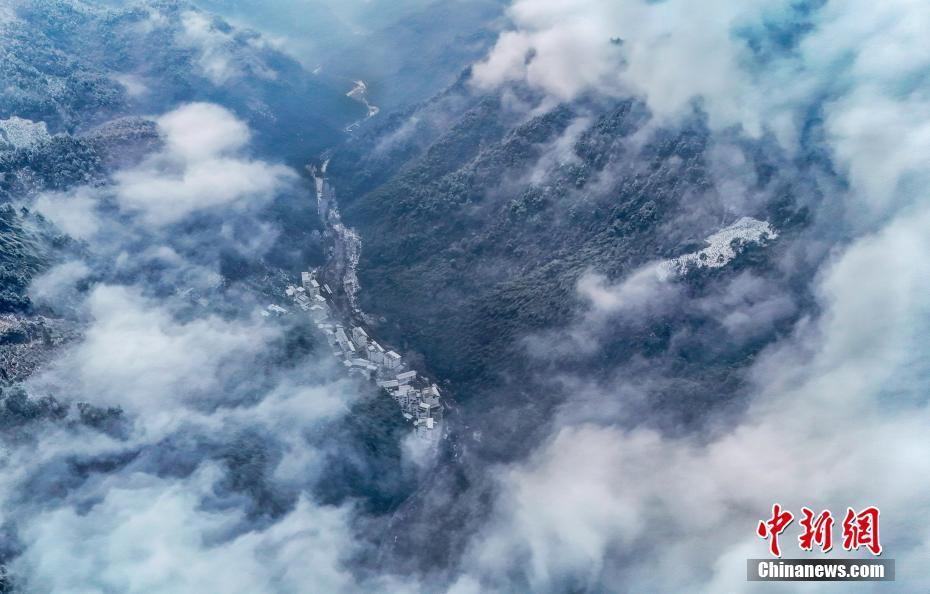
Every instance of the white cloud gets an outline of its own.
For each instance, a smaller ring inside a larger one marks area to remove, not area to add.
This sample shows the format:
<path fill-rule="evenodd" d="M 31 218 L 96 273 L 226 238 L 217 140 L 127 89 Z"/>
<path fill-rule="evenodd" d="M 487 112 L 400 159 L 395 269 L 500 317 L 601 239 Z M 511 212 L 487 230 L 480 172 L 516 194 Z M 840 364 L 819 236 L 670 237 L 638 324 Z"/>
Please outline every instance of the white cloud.
<path fill-rule="evenodd" d="M 924 199 L 928 178 L 925 163 L 930 151 L 930 97 L 909 97 L 904 100 L 894 100 L 871 89 L 862 89 L 832 103 L 827 127 L 831 143 L 835 146 L 837 159 L 845 168 L 858 197 L 847 209 L 847 216 L 862 226 L 869 226 L 875 219 L 885 217 L 911 202 Z"/>
<path fill-rule="evenodd" d="M 579 280 L 577 288 L 578 294 L 590 302 L 593 312 L 597 314 L 611 314 L 621 311 L 636 313 L 646 307 L 660 304 L 669 293 L 674 293 L 675 288 L 668 285 L 666 278 L 662 271 L 661 263 L 649 263 L 632 272 L 625 280 L 615 284 L 609 284 L 605 276 L 592 273 L 585 274 Z"/>
<path fill-rule="evenodd" d="M 176 175 L 164 171 L 159 167 L 132 169 L 115 175 L 119 202 L 126 210 L 141 212 L 146 220 L 153 225 L 162 225 L 177 222 L 194 212 L 220 206 L 243 208 L 249 199 L 261 200 L 280 188 L 290 175 L 290 171 L 284 167 L 234 159 L 220 158 L 192 164 Z"/>
<path fill-rule="evenodd" d="M 258 55 L 247 50 L 261 50 L 269 44 L 263 37 L 253 36 L 247 39 L 249 48 L 244 51 L 233 33 L 218 26 L 211 16 L 195 11 L 186 11 L 181 14 L 181 29 L 177 34 L 177 40 L 180 46 L 195 49 L 198 53 L 196 62 L 202 75 L 215 85 L 220 86 L 248 76 L 255 76 L 265 79 L 275 79 L 276 73 L 265 65 Z"/>
<path fill-rule="evenodd" d="M 645 322 L 668 313 L 681 304 L 686 292 L 678 277 L 693 268 L 706 267 L 717 268 L 725 266 L 735 258 L 739 249 L 747 243 L 764 243 L 778 236 L 768 223 L 745 217 L 714 233 L 705 240 L 709 247 L 668 260 L 650 262 L 635 269 L 617 282 L 611 282 L 606 276 L 590 271 L 580 277 L 576 286 L 577 295 L 586 303 L 585 313 L 566 328 L 536 336 L 524 342 L 532 355 L 540 358 L 563 357 L 567 355 L 590 355 L 599 348 L 601 335 L 615 322 L 621 319 L 627 322 Z M 700 307 L 715 317 L 737 337 L 746 337 L 793 311 L 793 306 L 779 295 L 767 300 L 758 294 L 758 287 L 740 286 L 739 278 L 723 297 L 736 302 L 715 305 L 710 297 Z M 740 307 L 747 298 L 751 298 L 752 306 Z"/>
<path fill-rule="evenodd" d="M 669 280 L 669 276 L 663 267 L 664 262 L 650 262 L 638 268 L 616 283 L 611 283 L 608 278 L 600 274 L 588 271 L 579 278 L 576 287 L 577 295 L 585 301 L 586 308 L 581 316 L 566 327 L 534 334 L 524 340 L 523 345 L 532 357 L 542 360 L 556 360 L 594 354 L 600 347 L 604 331 L 609 328 L 611 323 L 620 319 L 630 322 L 645 321 L 667 312 L 681 298 L 681 286 Z"/>
<path fill-rule="evenodd" d="M 890 139 L 899 123 L 883 121 L 913 112 L 912 121 L 923 122 L 927 99 L 913 85 L 930 64 L 930 58 L 911 49 L 917 46 L 930 18 L 918 3 L 906 0 L 879 3 L 831 1 L 813 13 L 814 31 L 802 37 L 796 52 L 774 55 L 766 65 L 756 65 L 743 32 L 773 23 L 797 26 L 793 2 L 780 1 L 762 4 L 717 0 L 702 3 L 698 12 L 685 0 L 650 2 L 639 0 L 587 0 L 570 4 L 553 0 L 517 0 L 509 11 L 515 30 L 502 34 L 488 57 L 474 67 L 474 79 L 481 88 L 493 88 L 511 81 L 524 81 L 565 101 L 586 92 L 640 95 L 661 119 L 672 118 L 689 109 L 692 100 L 700 97 L 715 129 L 738 124 L 755 136 L 767 126 L 791 149 L 797 134 L 798 110 L 823 93 L 862 98 L 856 105 L 878 109 L 873 119 L 861 112 L 876 133 Z M 908 101 L 912 109 L 887 111 L 888 102 Z M 891 153 L 903 157 L 910 148 L 907 141 Z M 926 137 L 922 124 L 915 136 Z M 610 43 L 611 38 L 623 40 L 619 46 Z"/>
<path fill-rule="evenodd" d="M 786 294 L 774 283 L 745 271 L 727 284 L 725 292 L 721 295 L 713 294 L 701 300 L 698 306 L 700 310 L 718 321 L 726 330 L 731 340 L 738 343 L 761 336 L 770 331 L 776 323 L 788 319 L 796 313 L 797 306 L 792 296 Z"/>
<path fill-rule="evenodd" d="M 776 500 L 795 512 L 803 505 L 836 510 L 873 504 L 881 507 L 884 545 L 901 567 L 918 567 L 930 544 L 930 531 L 923 527 L 930 502 L 927 390 L 930 368 L 925 358 L 930 315 L 930 206 L 925 162 L 930 158 L 930 102 L 920 83 L 930 70 L 928 53 L 915 51 L 930 16 L 921 3 L 903 0 L 879 3 L 829 1 L 811 15 L 812 26 L 794 50 L 756 62 L 737 32 L 786 18 L 788 3 L 708 2 L 697 8 L 685 2 L 593 1 L 570 5 L 546 0 L 517 0 L 510 12 L 517 30 L 502 37 L 486 62 L 475 68 L 476 82 L 485 89 L 520 80 L 565 100 L 586 92 L 641 95 L 661 121 L 676 118 L 699 96 L 715 131 L 735 123 L 754 134 L 769 126 L 790 155 L 794 155 L 798 124 L 821 99 L 826 148 L 850 183 L 848 192 L 829 187 L 824 212 L 841 212 L 843 218 L 817 221 L 834 236 L 845 236 L 812 283 L 818 307 L 796 325 L 794 333 L 758 355 L 751 369 L 747 409 L 743 415 L 706 419 L 709 429 L 699 436 L 670 436 L 648 428 L 636 418 L 603 417 L 600 424 L 579 424 L 570 413 L 581 397 L 571 392 L 550 438 L 527 461 L 515 463 L 498 473 L 500 492 L 496 512 L 470 548 L 463 585 L 481 583 L 481 591 L 510 591 L 514 584 L 539 593 L 572 590 L 733 592 L 758 591 L 744 577 L 746 558 L 765 555 L 765 546 L 752 529 Z M 724 303 L 699 302 L 738 339 L 789 314 L 795 305 L 776 294 L 765 299 L 766 284 L 746 277 L 731 284 Z M 578 285 L 595 310 L 616 315 L 652 302 L 656 280 L 645 269 L 614 285 L 591 275 Z M 896 589 L 918 592 L 930 586 L 923 572 L 898 570 Z M 600 406 L 615 411 L 626 395 L 623 385 L 600 395 Z M 583 76 L 565 72 L 564 55 L 592 70 Z M 587 29 L 599 42 L 560 33 Z M 624 39 L 621 47 L 598 44 L 610 36 Z M 832 591 L 834 587 L 809 584 L 806 592 Z"/>
<path fill-rule="evenodd" d="M 29 547 L 15 563 L 13 571 L 26 577 L 30 591 L 70 593 L 97 591 L 117 591 L 129 593 L 184 593 L 207 592 L 250 593 L 259 592 L 277 593 L 297 592 L 309 587 L 327 592 L 355 592 L 360 588 L 342 562 L 354 549 L 346 509 L 318 506 L 303 498 L 284 519 L 265 529 L 250 530 L 236 536 L 228 536 L 243 519 L 239 509 L 208 510 L 200 506 L 220 477 L 218 470 L 207 466 L 187 480 L 160 479 L 143 474 L 127 477 L 103 491 L 101 501 L 82 514 L 67 506 L 42 512 L 29 519 L 22 535 Z"/>
<path fill-rule="evenodd" d="M 169 422 L 181 409 L 222 393 L 229 373 L 235 370 L 235 365 L 248 363 L 263 349 L 272 335 L 270 330 L 250 321 L 227 321 L 214 316 L 179 322 L 172 314 L 168 304 L 146 298 L 136 289 L 110 285 L 97 285 L 87 299 L 87 311 L 92 320 L 83 340 L 55 362 L 48 371 L 34 380 L 38 386 L 48 386 L 51 392 L 60 392 L 59 382 L 66 382 L 69 392 L 76 398 L 112 406 L 119 405 L 133 414 L 145 413 L 153 426 Z"/>
<path fill-rule="evenodd" d="M 751 529 L 776 500 L 794 511 L 803 505 L 838 510 L 875 504 L 885 511 L 882 527 L 885 546 L 902 564 L 918 558 L 926 548 L 930 532 L 912 529 L 914 516 L 930 505 L 930 448 L 923 436 L 930 430 L 925 389 L 930 381 L 930 365 L 920 356 L 926 349 L 930 261 L 917 255 L 930 253 L 930 241 L 925 231 L 930 221 L 927 205 L 896 218 L 887 228 L 854 244 L 826 270 L 817 290 L 826 313 L 817 324 L 801 325 L 794 337 L 760 359 L 754 369 L 755 393 L 747 413 L 735 426 L 731 418 L 704 436 L 670 438 L 647 428 L 566 424 L 528 461 L 503 470 L 497 515 L 488 523 L 484 537 L 474 541 L 470 555 L 471 579 L 484 579 L 487 587 L 506 590 L 514 566 L 521 567 L 533 591 L 559 591 L 559 583 L 581 583 L 600 591 L 752 591 L 752 585 L 742 580 L 746 558 L 765 554 L 765 545 Z M 923 574 L 898 572 L 898 587 L 915 592 L 930 584 Z"/>
<path fill-rule="evenodd" d="M 70 291 L 74 290 L 76 284 L 88 277 L 91 273 L 90 269 L 83 261 L 73 260 L 54 266 L 38 277 L 34 279 L 30 285 L 29 292 L 30 298 L 36 302 L 54 306 L 61 305 L 60 301 L 68 295 Z"/>
<path fill-rule="evenodd" d="M 181 44 L 199 49 L 198 65 L 206 78 L 216 85 L 221 85 L 242 74 L 241 69 L 232 61 L 229 46 L 231 39 L 230 35 L 215 28 L 208 17 L 200 13 L 192 11 L 187 11 L 182 14 L 182 32 L 178 34 L 178 39 Z"/>
<path fill-rule="evenodd" d="M 249 127 L 223 106 L 207 103 L 189 103 L 157 118 L 156 122 L 165 147 L 150 155 L 138 165 L 114 172 L 112 185 L 99 187 L 83 186 L 65 193 L 45 193 L 36 198 L 35 209 L 66 233 L 78 239 L 92 239 L 102 226 L 98 210 L 101 199 L 112 196 L 123 211 L 138 215 L 148 227 L 159 227 L 179 222 L 196 213 L 222 207 L 240 212 L 265 204 L 298 177 L 289 167 L 249 158 L 244 154 L 251 136 Z"/>
<path fill-rule="evenodd" d="M 146 18 L 137 22 L 134 26 L 135 30 L 141 35 L 147 35 L 157 30 L 166 28 L 169 24 L 168 18 L 162 13 L 155 9 L 150 7 L 144 8 L 146 14 Z"/>
<path fill-rule="evenodd" d="M 158 226 L 175 223 L 196 212 L 221 206 L 241 210 L 264 203 L 296 177 L 295 173 L 287 167 L 249 159 L 240 155 L 250 136 L 248 127 L 227 110 L 214 104 L 192 103 L 181 107 L 157 119 L 158 127 L 165 140 L 165 149 L 151 156 L 138 166 L 118 172 L 114 175 L 116 200 L 125 211 L 139 213 L 148 224 Z"/>
<path fill-rule="evenodd" d="M 247 126 L 236 118 L 234 114 L 219 105 L 207 103 L 192 103 L 183 106 L 158 118 L 157 123 L 159 131 L 163 135 L 170 155 L 195 163 L 219 156 L 229 154 L 243 148 L 249 142 L 250 132 Z"/>
<path fill-rule="evenodd" d="M 589 91 L 640 94 L 660 117 L 676 117 L 694 97 L 703 97 L 715 129 L 737 123 L 753 134 L 770 125 L 789 151 L 801 113 L 822 89 L 832 92 L 823 114 L 829 147 L 852 184 L 849 193 L 827 197 L 846 209 L 846 221 L 833 221 L 849 239 L 820 272 L 814 285 L 819 311 L 798 324 L 793 335 L 759 355 L 752 369 L 746 414 L 714 421 L 701 436 L 668 436 L 629 420 L 623 425 L 573 422 L 571 414 L 560 416 L 549 439 L 529 458 L 497 472 L 500 493 L 492 517 L 469 548 L 453 592 L 581 590 L 741 592 L 753 587 L 742 578 L 746 559 L 765 550 L 752 528 L 776 499 L 791 509 L 877 505 L 883 509 L 884 545 L 899 561 L 898 589 L 925 592 L 930 582 L 912 567 L 923 567 L 930 544 L 923 511 L 930 507 L 930 417 L 927 412 L 930 269 L 925 169 L 928 147 L 926 95 L 914 82 L 928 65 L 920 48 L 929 15 L 918 2 L 828 2 L 795 53 L 753 71 L 735 30 L 779 15 L 783 2 L 761 11 L 756 4 L 714 0 L 697 8 L 680 0 L 662 2 L 517 0 L 511 12 L 519 30 L 503 35 L 488 60 L 474 69 L 477 82 L 486 87 L 522 80 L 565 100 Z M 223 540 L 242 518 L 238 511 L 205 509 L 201 504 L 217 480 L 205 469 L 188 480 L 124 475 L 113 477 L 88 509 L 53 508 L 28 517 L 17 573 L 30 575 L 39 591 L 294 591 L 312 583 L 327 591 L 359 590 L 342 567 L 342 557 L 355 551 L 346 532 L 346 510 L 315 506 L 305 497 L 284 521 Z M 167 427 L 179 415 L 220 432 L 250 421 L 282 430 L 286 451 L 275 477 L 288 482 L 315 469 L 321 460 L 300 439 L 304 425 L 339 417 L 349 399 L 344 393 L 282 383 L 258 405 L 198 417 L 187 408 L 193 395 L 222 393 L 225 370 L 249 367 L 269 335 L 254 323 L 209 317 L 177 320 L 168 301 L 161 302 L 132 289 L 103 286 L 91 293 L 88 337 L 54 368 L 73 394 L 149 415 L 144 427 Z M 289 174 L 242 157 L 249 131 L 226 111 L 191 105 L 159 120 L 167 149 L 116 179 L 119 205 L 157 228 L 208 207 L 240 208 L 271 193 Z M 578 287 L 597 318 L 644 315 L 675 304 L 680 288 L 650 264 L 615 284 L 591 274 Z M 747 336 L 760 324 L 770 325 L 793 306 L 775 295 L 765 300 L 766 285 L 746 278 L 712 312 L 734 336 Z M 222 58 L 205 51 L 205 70 L 221 81 L 232 75 Z M 75 212 L 59 223 L 93 236 L 97 223 L 74 224 Z M 626 396 L 622 386 L 599 397 L 606 408 Z M 52 218 L 65 197 L 48 195 L 45 211 Z"/>
<path fill-rule="evenodd" d="M 87 186 L 83 186 L 72 192 L 60 193 L 44 193 L 37 198 L 33 208 L 50 221 L 65 233 L 77 239 L 91 239 L 98 231 L 101 224 L 96 213 L 98 198 L 98 190 Z"/>
<path fill-rule="evenodd" d="M 509 12 L 517 30 L 502 34 L 487 60 L 476 65 L 474 72 L 476 82 L 485 89 L 510 81 L 524 81 L 563 100 L 570 100 L 585 92 L 611 94 L 633 93 L 644 96 L 653 110 L 662 117 L 679 114 L 697 94 L 714 102 L 710 115 L 722 125 L 742 121 L 750 131 L 759 132 L 761 122 L 754 106 L 758 98 L 746 75 L 739 67 L 739 42 L 730 35 L 733 29 L 758 12 L 754 5 L 723 0 L 704 2 L 698 12 L 684 0 L 650 3 L 633 0 L 621 1 L 589 0 L 571 5 L 553 0 L 516 0 Z M 610 43 L 619 37 L 621 45 Z"/>

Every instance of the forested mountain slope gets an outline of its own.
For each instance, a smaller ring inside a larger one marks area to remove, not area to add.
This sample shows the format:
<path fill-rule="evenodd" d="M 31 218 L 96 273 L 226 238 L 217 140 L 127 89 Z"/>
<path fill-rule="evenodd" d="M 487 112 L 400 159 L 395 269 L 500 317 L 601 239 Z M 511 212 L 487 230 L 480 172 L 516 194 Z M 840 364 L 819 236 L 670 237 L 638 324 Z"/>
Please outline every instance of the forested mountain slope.
<path fill-rule="evenodd" d="M 808 208 L 816 199 L 816 189 L 808 174 L 817 164 L 790 164 L 766 139 L 752 140 L 735 133 L 725 142 L 711 139 L 699 108 L 676 128 L 654 125 L 646 107 L 633 99 L 606 101 L 585 100 L 545 107 L 528 90 L 522 98 L 477 94 L 469 88 L 467 72 L 458 84 L 419 108 L 395 115 L 365 137 L 354 139 L 334 154 L 330 167 L 349 222 L 359 228 L 365 241 L 360 269 L 366 307 L 397 325 L 384 329 L 403 339 L 445 377 L 462 387 L 459 398 L 466 401 L 494 391 L 487 386 L 513 378 L 539 377 L 540 368 L 556 372 L 560 362 L 531 356 L 530 350 L 547 350 L 597 376 L 639 357 L 662 359 L 669 367 L 669 385 L 655 392 L 656 405 L 683 413 L 727 400 L 738 387 L 738 369 L 790 322 L 794 314 L 786 315 L 761 334 L 735 344 L 705 310 L 684 307 L 650 320 L 645 318 L 610 339 L 612 364 L 584 360 L 583 347 L 554 334 L 529 349 L 526 341 L 533 335 L 566 326 L 584 309 L 576 290 L 580 279 L 593 272 L 615 283 L 645 265 L 702 249 L 705 238 L 744 216 L 768 222 L 780 237 L 766 247 L 744 244 L 733 262 L 722 268 L 696 267 L 685 274 L 680 287 L 692 300 L 709 299 L 742 277 L 778 286 L 794 296 L 790 274 L 772 265 L 772 258 L 806 225 Z M 738 154 L 754 179 L 737 194 L 717 184 L 709 161 Z M 688 402 L 677 401 L 682 384 L 688 384 Z"/>

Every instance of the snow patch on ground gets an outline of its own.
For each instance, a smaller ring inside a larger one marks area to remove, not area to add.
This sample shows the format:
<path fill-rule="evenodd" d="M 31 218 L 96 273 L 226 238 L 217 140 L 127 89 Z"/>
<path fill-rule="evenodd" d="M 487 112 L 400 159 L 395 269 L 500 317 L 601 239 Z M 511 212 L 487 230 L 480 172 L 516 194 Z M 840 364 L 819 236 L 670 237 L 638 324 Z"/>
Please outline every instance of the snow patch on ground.
<path fill-rule="evenodd" d="M 50 138 L 45 122 L 36 122 L 14 116 L 5 120 L 0 120 L 0 143 L 6 143 L 11 145 L 15 148 L 27 148 Z"/>
<path fill-rule="evenodd" d="M 0 4 L 0 24 L 6 24 L 12 22 L 16 20 L 16 16 L 15 11 L 11 6 Z"/>
<path fill-rule="evenodd" d="M 660 270 L 669 276 L 685 274 L 692 268 L 718 268 L 725 265 L 735 258 L 742 247 L 748 244 L 755 243 L 763 245 L 768 241 L 777 238 L 778 234 L 772 226 L 767 222 L 748 217 L 743 217 L 731 225 L 717 232 L 706 238 L 707 247 L 699 251 L 683 255 L 662 263 Z"/>
<path fill-rule="evenodd" d="M 346 127 L 345 132 L 351 132 L 358 128 L 364 121 L 379 114 L 380 108 L 370 103 L 367 97 L 367 84 L 361 80 L 354 81 L 355 86 L 350 91 L 346 93 L 346 96 L 364 104 L 367 110 L 366 117 Z"/>

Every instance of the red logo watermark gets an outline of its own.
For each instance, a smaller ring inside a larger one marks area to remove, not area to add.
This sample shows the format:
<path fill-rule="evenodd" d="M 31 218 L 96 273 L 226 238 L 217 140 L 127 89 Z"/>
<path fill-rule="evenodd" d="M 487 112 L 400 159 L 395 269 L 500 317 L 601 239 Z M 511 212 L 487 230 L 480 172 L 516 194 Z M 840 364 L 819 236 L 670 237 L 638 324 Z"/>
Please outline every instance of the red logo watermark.
<path fill-rule="evenodd" d="M 842 523 L 842 546 L 844 550 L 851 551 L 864 547 L 874 555 L 880 555 L 882 551 L 879 535 L 879 509 L 871 505 L 857 513 L 854 509 L 848 508 Z M 834 518 L 829 510 L 824 510 L 815 515 L 814 511 L 806 507 L 801 507 L 802 517 L 799 522 L 803 530 L 798 539 L 799 549 L 811 551 L 816 547 L 825 554 L 833 548 L 833 536 Z M 794 514 L 775 503 L 772 507 L 772 514 L 768 519 L 760 521 L 756 531 L 758 536 L 769 541 L 770 553 L 775 557 L 781 557 L 779 537 L 794 520 Z"/>

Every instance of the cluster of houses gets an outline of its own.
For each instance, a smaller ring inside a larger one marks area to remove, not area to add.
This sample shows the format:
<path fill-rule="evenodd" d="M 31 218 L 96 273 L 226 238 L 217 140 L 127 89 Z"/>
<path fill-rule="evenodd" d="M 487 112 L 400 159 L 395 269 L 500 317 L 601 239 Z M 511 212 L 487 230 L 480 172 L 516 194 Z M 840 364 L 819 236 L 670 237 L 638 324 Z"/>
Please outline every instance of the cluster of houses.
<path fill-rule="evenodd" d="M 400 355 L 394 351 L 386 349 L 370 337 L 363 327 L 340 324 L 334 315 L 331 303 L 333 293 L 330 287 L 318 278 L 317 271 L 301 272 L 301 286 L 289 285 L 285 291 L 299 309 L 309 314 L 317 327 L 325 336 L 335 356 L 340 359 L 350 373 L 375 382 L 398 403 L 405 418 L 413 423 L 419 436 L 428 439 L 439 438 L 443 409 L 438 386 L 427 378 L 417 375 L 417 371 L 408 369 Z M 270 305 L 267 312 L 278 314 L 286 310 L 276 305 Z"/>

